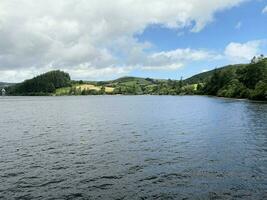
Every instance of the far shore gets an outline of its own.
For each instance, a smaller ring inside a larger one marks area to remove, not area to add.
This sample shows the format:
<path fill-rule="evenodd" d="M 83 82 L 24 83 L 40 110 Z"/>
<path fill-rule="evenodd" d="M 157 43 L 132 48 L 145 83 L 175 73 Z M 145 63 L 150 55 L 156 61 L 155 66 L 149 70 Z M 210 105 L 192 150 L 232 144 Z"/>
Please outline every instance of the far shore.
<path fill-rule="evenodd" d="M 164 96 L 181 97 L 191 96 L 202 97 L 206 97 L 218 99 L 232 100 L 239 101 L 259 102 L 263 103 L 267 103 L 267 101 L 255 100 L 248 99 L 244 98 L 233 98 L 216 96 L 208 95 L 162 95 L 144 94 L 137 95 L 125 94 L 112 94 L 94 95 L 55 95 L 51 94 L 53 95 L 22 95 L 14 96 L 10 95 L 0 96 L 0 98 L 13 97 L 82 97 L 91 96 L 89 97 L 96 96 L 94 97 L 99 96 L 126 96 L 130 97 L 137 96 Z"/>

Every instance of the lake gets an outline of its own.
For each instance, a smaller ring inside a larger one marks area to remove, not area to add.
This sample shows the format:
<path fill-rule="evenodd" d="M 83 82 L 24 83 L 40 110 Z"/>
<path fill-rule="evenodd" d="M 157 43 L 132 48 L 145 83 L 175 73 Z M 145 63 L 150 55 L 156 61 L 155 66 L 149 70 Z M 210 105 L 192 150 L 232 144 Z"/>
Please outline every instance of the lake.
<path fill-rule="evenodd" d="M 196 96 L 74 96 L 72 97 L 0 97 L 0 199 L 255 199 L 267 199 L 267 103 Z"/>

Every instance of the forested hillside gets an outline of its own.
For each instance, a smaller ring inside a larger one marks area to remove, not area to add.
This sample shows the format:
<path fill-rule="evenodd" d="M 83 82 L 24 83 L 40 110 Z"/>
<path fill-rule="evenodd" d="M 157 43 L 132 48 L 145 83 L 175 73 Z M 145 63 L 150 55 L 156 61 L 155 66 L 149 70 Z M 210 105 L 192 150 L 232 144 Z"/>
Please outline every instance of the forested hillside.
<path fill-rule="evenodd" d="M 199 74 L 185 80 L 165 80 L 148 78 L 128 77 L 124 77 L 110 81 L 71 81 L 69 74 L 61 71 L 52 71 L 15 85 L 6 88 L 8 95 L 102 95 L 107 94 L 112 95 L 116 94 L 129 95 L 142 95 L 146 94 L 155 95 L 208 95 L 235 98 L 243 98 L 259 100 L 267 100 L 267 59 L 262 57 L 260 59 L 254 60 L 249 64 L 231 65 Z"/>
<path fill-rule="evenodd" d="M 69 74 L 61 71 L 51 71 L 44 74 L 37 76 L 32 79 L 26 80 L 23 82 L 10 87 L 6 88 L 8 96 L 9 95 L 47 95 L 55 92 L 57 88 L 60 88 L 68 86 L 72 83 L 71 82 Z"/>
<path fill-rule="evenodd" d="M 204 77 L 204 83 L 202 80 L 198 80 L 197 84 L 203 84 L 203 86 L 198 93 L 203 94 L 225 97 L 236 98 L 245 98 L 259 100 L 267 100 L 267 59 L 262 59 L 260 61 L 246 65 L 242 65 L 233 67 L 228 67 L 220 69 L 216 69 L 208 73 L 212 76 Z"/>
<path fill-rule="evenodd" d="M 0 88 L 3 88 L 8 87 L 14 85 L 14 83 L 12 83 L 0 82 Z"/>
<path fill-rule="evenodd" d="M 209 71 L 197 74 L 185 80 L 184 83 L 187 84 L 204 83 L 208 81 L 212 76 L 214 72 L 214 70 L 210 70 L 212 71 Z M 216 69 L 218 73 L 219 72 L 229 70 L 236 70 L 238 68 L 243 68 L 247 66 L 247 64 L 239 64 L 235 65 L 230 65 L 226 66 Z"/>

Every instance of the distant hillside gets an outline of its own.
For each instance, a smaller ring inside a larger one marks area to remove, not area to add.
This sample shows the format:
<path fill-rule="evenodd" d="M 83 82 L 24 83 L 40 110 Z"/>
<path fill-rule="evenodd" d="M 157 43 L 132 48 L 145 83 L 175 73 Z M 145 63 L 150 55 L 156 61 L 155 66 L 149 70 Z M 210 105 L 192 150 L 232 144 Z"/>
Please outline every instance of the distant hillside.
<path fill-rule="evenodd" d="M 167 80 L 154 79 L 150 78 L 144 78 L 138 77 L 126 76 L 114 80 L 106 81 L 101 81 L 95 82 L 95 84 L 102 85 L 107 85 L 105 84 L 114 85 L 118 85 L 122 84 L 124 85 L 137 84 L 141 84 L 145 85 L 154 84 L 157 82 L 166 82 Z M 94 83 L 92 82 L 87 82 L 90 83 Z"/>
<path fill-rule="evenodd" d="M 210 79 L 213 74 L 215 70 L 220 71 L 235 70 L 243 68 L 247 66 L 249 64 L 239 64 L 235 65 L 230 65 L 215 69 L 205 72 L 197 74 L 185 80 L 184 83 L 189 84 L 205 83 L 206 82 Z"/>
<path fill-rule="evenodd" d="M 0 82 L 0 88 L 3 88 L 8 87 L 14 85 L 14 83 L 12 83 Z"/>
<path fill-rule="evenodd" d="M 262 57 L 252 60 L 252 63 L 245 65 L 235 65 L 213 70 L 209 72 L 200 74 L 190 78 L 188 82 L 194 83 L 198 83 L 198 93 L 201 94 L 233 98 L 243 98 L 259 100 L 267 100 L 267 58 Z"/>
<path fill-rule="evenodd" d="M 51 71 L 44 74 L 40 75 L 28 80 L 25 80 L 24 82 L 17 84 L 11 86 L 6 88 L 7 90 L 7 94 L 10 95 L 47 95 L 51 94 L 55 92 L 57 88 L 60 88 L 68 86 L 72 83 L 71 82 L 69 74 L 61 71 Z"/>
<path fill-rule="evenodd" d="M 103 94 L 114 95 L 118 94 L 125 95 L 195 95 L 209 95 L 234 98 L 243 98 L 261 100 L 267 100 L 267 59 L 260 57 L 252 60 L 250 64 L 231 65 L 195 75 L 183 81 L 181 80 L 164 80 L 148 78 L 130 77 L 124 77 L 109 81 L 71 81 L 69 74 L 61 71 L 52 71 L 38 76 L 34 78 L 6 88 L 8 95 L 105 95 Z"/>
<path fill-rule="evenodd" d="M 123 84 L 134 83 L 147 84 L 151 84 L 151 81 L 144 79 L 146 78 L 132 77 L 121 77 L 121 78 L 114 80 L 109 83 L 114 84 Z"/>
<path fill-rule="evenodd" d="M 174 86 L 175 81 L 168 81 L 171 82 L 172 86 L 168 85 L 166 80 L 161 80 L 148 78 L 130 77 L 122 77 L 117 79 L 108 81 L 73 81 L 72 86 L 61 88 L 56 90 L 56 95 L 97 95 L 110 94 L 108 95 L 115 94 L 135 95 L 148 94 L 164 94 L 168 95 L 171 91 L 173 94 L 179 94 L 178 89 L 175 91 L 169 89 Z"/>

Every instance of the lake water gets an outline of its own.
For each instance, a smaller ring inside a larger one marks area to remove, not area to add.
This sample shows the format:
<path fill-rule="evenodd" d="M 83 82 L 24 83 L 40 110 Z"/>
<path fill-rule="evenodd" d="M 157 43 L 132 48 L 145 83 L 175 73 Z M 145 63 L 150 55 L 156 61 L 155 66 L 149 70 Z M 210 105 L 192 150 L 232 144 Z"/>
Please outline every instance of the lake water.
<path fill-rule="evenodd" d="M 77 96 L 75 97 L 0 97 L 0 199 L 254 199 L 267 199 L 267 103 L 192 96 L 177 97 L 172 96 Z"/>

